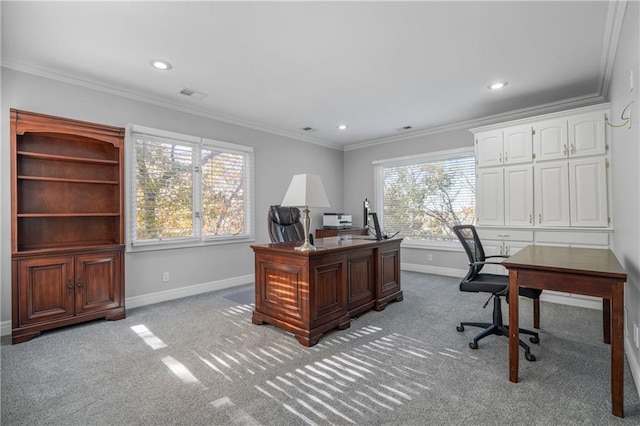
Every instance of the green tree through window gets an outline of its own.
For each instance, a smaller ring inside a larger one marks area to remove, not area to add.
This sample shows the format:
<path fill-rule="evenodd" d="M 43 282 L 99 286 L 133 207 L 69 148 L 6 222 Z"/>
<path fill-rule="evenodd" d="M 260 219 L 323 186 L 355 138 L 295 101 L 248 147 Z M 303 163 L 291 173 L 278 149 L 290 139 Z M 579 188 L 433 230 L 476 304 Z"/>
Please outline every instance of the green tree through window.
<path fill-rule="evenodd" d="M 473 223 L 475 215 L 475 157 L 468 153 L 452 155 L 426 158 L 415 158 L 398 161 L 382 162 L 376 165 L 377 185 L 377 206 L 387 232 L 398 232 L 403 238 L 418 240 L 451 241 L 456 239 L 451 231 L 452 225 Z"/>
<path fill-rule="evenodd" d="M 166 133 L 173 137 L 159 136 L 148 132 L 135 132 L 135 126 L 131 139 L 133 184 L 132 197 L 135 227 L 131 232 L 133 244 L 185 240 L 210 240 L 249 237 L 251 232 L 250 192 L 252 171 L 252 148 L 187 136 Z"/>

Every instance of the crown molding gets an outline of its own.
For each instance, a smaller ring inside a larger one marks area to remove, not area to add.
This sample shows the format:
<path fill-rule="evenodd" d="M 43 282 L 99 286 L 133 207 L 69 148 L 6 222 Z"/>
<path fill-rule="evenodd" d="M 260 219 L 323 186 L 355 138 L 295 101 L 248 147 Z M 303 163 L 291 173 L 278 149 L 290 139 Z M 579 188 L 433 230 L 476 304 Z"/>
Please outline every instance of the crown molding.
<path fill-rule="evenodd" d="M 564 109 L 571 109 L 603 103 L 607 101 L 600 94 L 595 93 L 564 100 L 516 110 L 484 117 L 446 125 L 434 127 L 423 130 L 410 133 L 406 133 L 401 136 L 395 136 L 382 138 L 349 145 L 344 148 L 345 151 L 355 150 L 398 141 L 418 138 L 440 133 L 458 130 L 468 130 L 475 127 L 482 127 L 487 125 L 551 113 L 558 112 Z"/>
<path fill-rule="evenodd" d="M 229 124 L 305 142 L 310 143 L 337 150 L 343 150 L 343 146 L 281 129 L 246 120 L 215 113 L 202 109 L 187 106 L 162 98 L 152 96 L 126 88 L 105 84 L 105 83 L 76 76 L 44 69 L 20 62 L 8 57 L 0 55 L 0 66 L 44 78 L 90 89 L 166 108 L 173 110 L 195 115 Z"/>
<path fill-rule="evenodd" d="M 627 7 L 627 0 L 609 1 L 603 44 L 603 53 L 601 58 L 600 71 L 600 79 L 598 83 L 597 92 L 601 94 L 604 98 L 608 98 L 609 86 L 620 36 L 622 29 L 625 14 Z"/>

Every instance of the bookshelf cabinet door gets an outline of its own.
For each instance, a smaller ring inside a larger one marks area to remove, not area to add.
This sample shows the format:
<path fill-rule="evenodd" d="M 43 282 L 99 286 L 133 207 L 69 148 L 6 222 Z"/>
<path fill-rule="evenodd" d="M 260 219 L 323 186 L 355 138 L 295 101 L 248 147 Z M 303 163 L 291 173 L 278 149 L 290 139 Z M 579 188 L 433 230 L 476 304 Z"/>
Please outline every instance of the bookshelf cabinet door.
<path fill-rule="evenodd" d="M 76 256 L 76 272 L 75 276 L 76 298 L 76 311 L 78 315 L 86 313 L 105 310 L 115 308 L 121 306 L 121 284 L 120 280 L 121 272 L 121 252 L 106 252 L 102 253 L 83 254 Z"/>
<path fill-rule="evenodd" d="M 21 326 L 46 322 L 74 316 L 73 256 L 56 256 L 22 260 L 18 262 L 19 321 Z"/>

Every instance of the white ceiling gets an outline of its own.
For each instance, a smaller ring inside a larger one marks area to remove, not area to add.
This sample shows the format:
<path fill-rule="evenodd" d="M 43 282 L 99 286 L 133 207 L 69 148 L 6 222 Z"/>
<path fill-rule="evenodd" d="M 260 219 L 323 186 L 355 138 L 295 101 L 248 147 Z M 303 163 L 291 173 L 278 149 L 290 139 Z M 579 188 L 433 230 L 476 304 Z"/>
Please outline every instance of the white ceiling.
<path fill-rule="evenodd" d="M 615 14 L 609 2 L 582 1 L 442 2 L 20 2 L 2 1 L 2 65 L 12 68 L 108 91 L 190 112 L 338 148 L 360 146 L 519 110 L 525 110 L 570 99 L 605 98 L 616 35 Z M 157 71 L 148 64 L 152 58 L 166 59 L 174 65 L 170 71 Z M 177 93 L 183 86 L 208 95 L 200 101 Z M 486 87 L 496 79 L 510 82 L 504 90 L 492 93 Z M 350 126 L 344 132 L 336 128 L 341 122 Z M 310 132 L 299 130 L 306 125 L 315 129 Z M 404 126 L 413 126 L 410 130 L 398 131 Z"/>

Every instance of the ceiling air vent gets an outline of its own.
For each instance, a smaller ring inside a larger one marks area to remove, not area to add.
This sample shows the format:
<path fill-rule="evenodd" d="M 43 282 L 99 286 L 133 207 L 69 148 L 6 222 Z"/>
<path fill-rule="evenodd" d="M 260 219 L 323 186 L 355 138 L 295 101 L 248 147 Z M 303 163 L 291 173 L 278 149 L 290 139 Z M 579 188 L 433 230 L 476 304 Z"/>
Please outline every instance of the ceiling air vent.
<path fill-rule="evenodd" d="M 205 98 L 207 95 L 201 92 L 199 92 L 195 90 L 184 87 L 182 87 L 178 92 L 179 94 L 187 96 L 196 99 L 200 100 Z"/>

